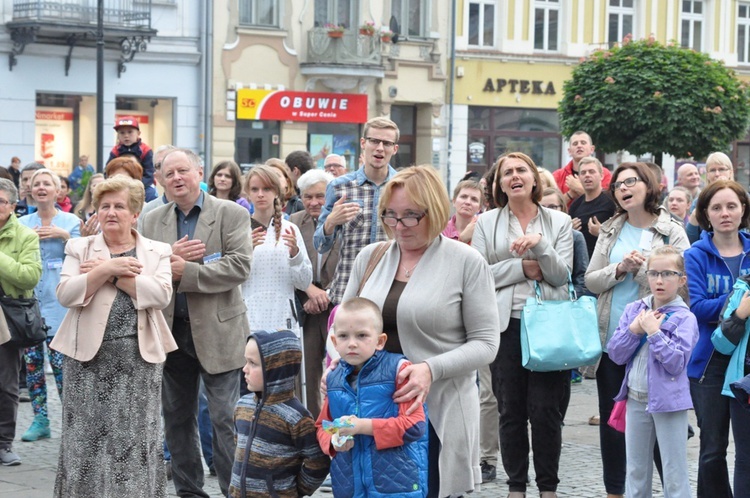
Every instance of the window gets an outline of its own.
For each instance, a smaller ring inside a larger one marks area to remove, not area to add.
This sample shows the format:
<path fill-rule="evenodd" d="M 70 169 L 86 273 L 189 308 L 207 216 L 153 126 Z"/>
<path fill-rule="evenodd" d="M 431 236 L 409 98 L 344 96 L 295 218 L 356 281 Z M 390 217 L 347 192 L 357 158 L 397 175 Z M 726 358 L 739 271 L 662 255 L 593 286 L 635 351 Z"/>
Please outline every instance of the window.
<path fill-rule="evenodd" d="M 398 125 L 400 134 L 398 151 L 391 160 L 391 164 L 394 168 L 398 168 L 410 166 L 416 164 L 416 132 L 417 110 L 417 106 L 403 106 L 391 105 L 391 111 L 390 118 Z"/>
<path fill-rule="evenodd" d="M 559 20 L 560 4 L 559 0 L 535 0 L 534 27 L 534 49 L 545 51 L 557 51 L 559 38 Z"/>
<path fill-rule="evenodd" d="M 750 4 L 746 3 L 741 3 L 738 5 L 737 30 L 737 45 L 738 63 L 750 63 Z"/>
<path fill-rule="evenodd" d="M 280 27 L 279 21 L 281 17 L 279 11 L 280 8 L 278 0 L 239 0 L 239 21 L 240 25 L 244 25 L 268 27 Z"/>
<path fill-rule="evenodd" d="M 703 0 L 682 0 L 681 29 L 681 45 L 687 48 L 691 48 L 696 51 L 702 51 L 703 11 Z"/>
<path fill-rule="evenodd" d="M 483 46 L 490 47 L 494 46 L 495 6 L 495 0 L 481 0 L 469 2 L 468 30 L 469 36 L 468 44 L 474 46 Z"/>
<path fill-rule="evenodd" d="M 345 26 L 348 30 L 358 25 L 358 11 L 357 7 L 360 2 L 349 0 L 315 0 L 314 9 L 315 10 L 314 23 L 315 27 L 322 27 L 329 23 Z"/>
<path fill-rule="evenodd" d="M 426 37 L 428 34 L 428 25 L 427 21 L 428 17 L 428 7 L 429 3 L 424 0 L 392 0 L 391 7 L 392 16 L 391 25 L 395 19 L 398 24 L 400 35 L 408 37 Z"/>
<path fill-rule="evenodd" d="M 501 108 L 470 106 L 468 120 L 468 137 L 467 170 L 476 171 L 482 174 L 504 153 L 515 151 L 523 152 L 531 157 L 536 165 L 553 171 L 559 168 L 561 163 L 562 138 L 560 134 L 559 119 L 557 110 Z"/>
<path fill-rule="evenodd" d="M 609 15 L 608 19 L 609 23 L 608 42 L 612 45 L 620 42 L 629 34 L 633 35 L 634 17 L 635 13 L 634 0 L 609 0 Z"/>

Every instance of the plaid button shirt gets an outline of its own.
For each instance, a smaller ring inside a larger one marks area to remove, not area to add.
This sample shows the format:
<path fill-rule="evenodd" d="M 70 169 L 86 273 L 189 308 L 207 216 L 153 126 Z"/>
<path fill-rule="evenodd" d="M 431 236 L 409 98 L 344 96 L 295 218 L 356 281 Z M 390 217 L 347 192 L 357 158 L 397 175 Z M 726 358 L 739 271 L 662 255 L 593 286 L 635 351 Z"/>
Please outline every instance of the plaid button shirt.
<path fill-rule="evenodd" d="M 354 262 L 361 249 L 370 244 L 388 239 L 378 219 L 379 215 L 377 208 L 380 197 L 381 188 L 397 172 L 389 166 L 388 176 L 385 181 L 379 186 L 370 181 L 366 176 L 363 168 L 335 179 L 328 185 L 326 192 L 326 203 L 322 210 L 314 237 L 315 248 L 319 253 L 324 253 L 330 250 L 336 237 L 342 237 L 340 257 L 331 286 L 331 301 L 335 304 L 339 304 L 344 294 Z M 324 224 L 335 203 L 344 193 L 348 202 L 355 202 L 360 205 L 361 209 L 358 215 L 351 221 L 335 228 L 334 233 L 330 235 L 324 234 Z"/>

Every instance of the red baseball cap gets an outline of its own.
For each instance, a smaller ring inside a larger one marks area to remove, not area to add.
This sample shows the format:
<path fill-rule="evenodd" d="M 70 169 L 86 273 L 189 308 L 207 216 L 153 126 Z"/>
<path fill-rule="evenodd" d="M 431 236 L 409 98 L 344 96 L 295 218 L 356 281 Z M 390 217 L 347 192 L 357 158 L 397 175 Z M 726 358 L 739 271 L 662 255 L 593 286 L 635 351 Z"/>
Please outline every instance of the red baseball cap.
<path fill-rule="evenodd" d="M 132 127 L 140 131 L 138 121 L 136 117 L 132 116 L 123 116 L 118 118 L 117 117 L 115 124 L 114 129 L 117 130 L 122 127 Z"/>

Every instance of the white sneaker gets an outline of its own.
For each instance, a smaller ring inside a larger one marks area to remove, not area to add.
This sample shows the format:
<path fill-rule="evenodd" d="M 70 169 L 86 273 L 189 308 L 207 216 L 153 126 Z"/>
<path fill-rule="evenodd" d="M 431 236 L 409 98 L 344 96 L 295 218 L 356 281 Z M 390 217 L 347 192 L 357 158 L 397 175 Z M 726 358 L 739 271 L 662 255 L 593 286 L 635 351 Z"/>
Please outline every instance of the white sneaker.
<path fill-rule="evenodd" d="M 16 466 L 21 464 L 21 459 L 18 455 L 14 453 L 10 447 L 5 448 L 0 448 L 0 463 L 4 466 Z"/>

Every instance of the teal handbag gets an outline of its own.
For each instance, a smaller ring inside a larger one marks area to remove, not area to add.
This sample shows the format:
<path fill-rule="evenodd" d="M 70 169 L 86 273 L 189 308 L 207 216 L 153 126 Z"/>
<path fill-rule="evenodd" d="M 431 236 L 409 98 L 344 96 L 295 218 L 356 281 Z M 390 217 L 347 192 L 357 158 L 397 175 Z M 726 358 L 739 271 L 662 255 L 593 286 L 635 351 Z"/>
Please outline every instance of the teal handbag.
<path fill-rule="evenodd" d="M 521 323 L 521 338 L 522 366 L 530 371 L 541 372 L 567 370 L 596 363 L 602 353 L 596 308 L 596 298 L 589 296 L 576 297 L 571 277 L 568 272 L 568 282 L 569 300 L 561 301 L 543 301 L 539 284 L 535 282 L 535 297 L 528 297 L 522 312 Z"/>

